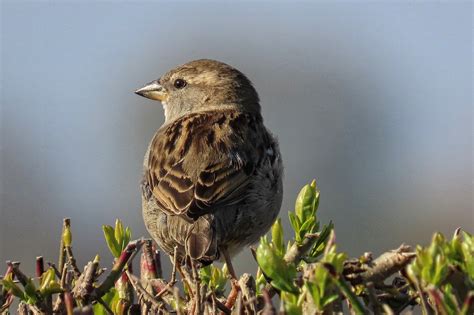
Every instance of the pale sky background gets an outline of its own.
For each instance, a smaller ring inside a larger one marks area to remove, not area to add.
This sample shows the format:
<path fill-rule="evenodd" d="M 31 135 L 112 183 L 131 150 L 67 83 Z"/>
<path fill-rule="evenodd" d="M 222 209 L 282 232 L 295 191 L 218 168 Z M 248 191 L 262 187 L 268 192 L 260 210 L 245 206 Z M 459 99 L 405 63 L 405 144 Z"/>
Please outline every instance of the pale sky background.
<path fill-rule="evenodd" d="M 322 2 L 318 3 L 184 2 L 147 2 L 1 1 L 1 71 L 0 266 L 7 259 L 22 261 L 23 269 L 32 273 L 35 256 L 42 254 L 46 260 L 56 261 L 62 217 L 71 217 L 74 249 L 81 265 L 99 252 L 106 266 L 112 259 L 103 240 L 101 224 L 112 224 L 117 216 L 133 229 L 133 237 L 148 236 L 141 218 L 139 185 L 143 155 L 153 132 L 164 122 L 161 104 L 134 95 L 133 91 L 178 64 L 197 58 L 214 58 L 234 65 L 253 81 L 261 97 L 265 122 L 279 139 L 286 169 L 284 184 L 285 192 L 281 215 L 289 233 L 287 215 L 301 186 L 316 177 L 321 190 L 320 217 L 322 224 L 334 220 L 340 249 L 355 257 L 370 249 L 376 254 L 405 242 L 426 244 L 436 230 L 450 235 L 459 225 L 474 233 L 473 185 L 472 3 L 468 2 Z M 246 250 L 234 261 L 238 272 L 253 272 L 256 266 Z"/>

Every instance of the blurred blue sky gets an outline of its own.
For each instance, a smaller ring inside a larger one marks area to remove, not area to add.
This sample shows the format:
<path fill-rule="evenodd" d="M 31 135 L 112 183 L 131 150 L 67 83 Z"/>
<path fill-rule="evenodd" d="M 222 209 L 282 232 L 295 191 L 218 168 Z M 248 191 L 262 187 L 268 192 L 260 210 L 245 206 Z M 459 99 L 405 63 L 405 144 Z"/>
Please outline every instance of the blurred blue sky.
<path fill-rule="evenodd" d="M 323 222 L 335 221 L 339 248 L 356 257 L 368 249 L 377 253 L 402 243 L 426 243 L 435 230 L 450 234 L 460 225 L 473 232 L 473 175 L 472 2 L 323 2 L 317 3 L 287 2 L 119 2 L 1 1 L 1 153 L 0 262 L 9 259 L 20 260 L 32 271 L 35 256 L 41 254 L 51 260 L 56 259 L 61 218 L 72 217 L 75 250 L 83 263 L 97 252 L 110 259 L 101 232 L 101 224 L 112 224 L 117 216 L 131 226 L 136 237 L 147 235 L 141 219 L 139 182 L 143 155 L 148 142 L 163 120 L 161 104 L 133 95 L 134 89 L 156 78 L 175 65 L 197 58 L 213 58 L 235 65 L 253 81 L 261 97 L 266 124 L 279 138 L 286 168 L 284 201 L 280 216 L 288 229 L 287 214 L 300 187 L 313 178 L 317 178 L 321 191 L 320 217 Z M 252 271 L 255 267 L 246 251 L 237 258 L 237 271 Z"/>

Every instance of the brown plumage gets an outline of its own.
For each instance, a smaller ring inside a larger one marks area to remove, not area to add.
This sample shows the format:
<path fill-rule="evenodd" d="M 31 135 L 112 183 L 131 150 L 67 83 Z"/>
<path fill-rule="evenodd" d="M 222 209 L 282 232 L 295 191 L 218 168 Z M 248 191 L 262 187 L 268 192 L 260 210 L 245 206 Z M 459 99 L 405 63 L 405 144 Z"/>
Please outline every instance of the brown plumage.
<path fill-rule="evenodd" d="M 137 91 L 140 95 L 161 101 L 164 105 L 166 122 L 156 133 L 151 141 L 144 160 L 144 175 L 142 185 L 143 214 L 146 226 L 150 234 L 167 253 L 171 254 L 176 245 L 181 259 L 186 253 L 199 262 L 206 264 L 218 259 L 223 249 L 233 255 L 245 246 L 255 242 L 268 230 L 279 212 L 282 196 L 282 164 L 277 142 L 263 125 L 258 96 L 250 81 L 239 71 L 223 63 L 211 60 L 197 60 L 172 70 L 158 80 Z"/>

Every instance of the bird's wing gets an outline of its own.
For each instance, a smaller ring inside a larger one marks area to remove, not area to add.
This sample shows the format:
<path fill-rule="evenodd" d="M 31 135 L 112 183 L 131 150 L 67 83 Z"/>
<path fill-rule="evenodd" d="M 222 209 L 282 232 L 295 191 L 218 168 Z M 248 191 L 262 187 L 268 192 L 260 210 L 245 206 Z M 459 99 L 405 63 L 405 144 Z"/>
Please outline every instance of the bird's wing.
<path fill-rule="evenodd" d="M 264 144 L 269 142 L 268 136 L 259 115 L 231 112 L 211 112 L 189 115 L 163 127 L 157 133 L 151 143 L 148 160 L 148 166 L 145 165 L 145 179 L 159 207 L 167 213 L 179 215 L 185 214 L 189 217 L 195 219 L 203 215 L 214 211 L 221 207 L 239 202 L 244 198 L 249 184 L 251 175 L 259 163 L 259 157 L 263 156 L 265 151 Z"/>

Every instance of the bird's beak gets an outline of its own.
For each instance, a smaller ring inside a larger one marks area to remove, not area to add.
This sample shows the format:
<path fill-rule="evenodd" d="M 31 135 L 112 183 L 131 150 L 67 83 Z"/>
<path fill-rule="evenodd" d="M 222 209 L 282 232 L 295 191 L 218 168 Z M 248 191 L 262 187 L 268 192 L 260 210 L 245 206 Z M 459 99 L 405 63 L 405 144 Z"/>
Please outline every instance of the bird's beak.
<path fill-rule="evenodd" d="M 159 84 L 158 80 L 154 80 L 143 87 L 135 91 L 135 93 L 139 95 L 153 100 L 164 101 L 166 100 L 167 96 L 167 92 L 165 88 L 161 85 Z"/>

